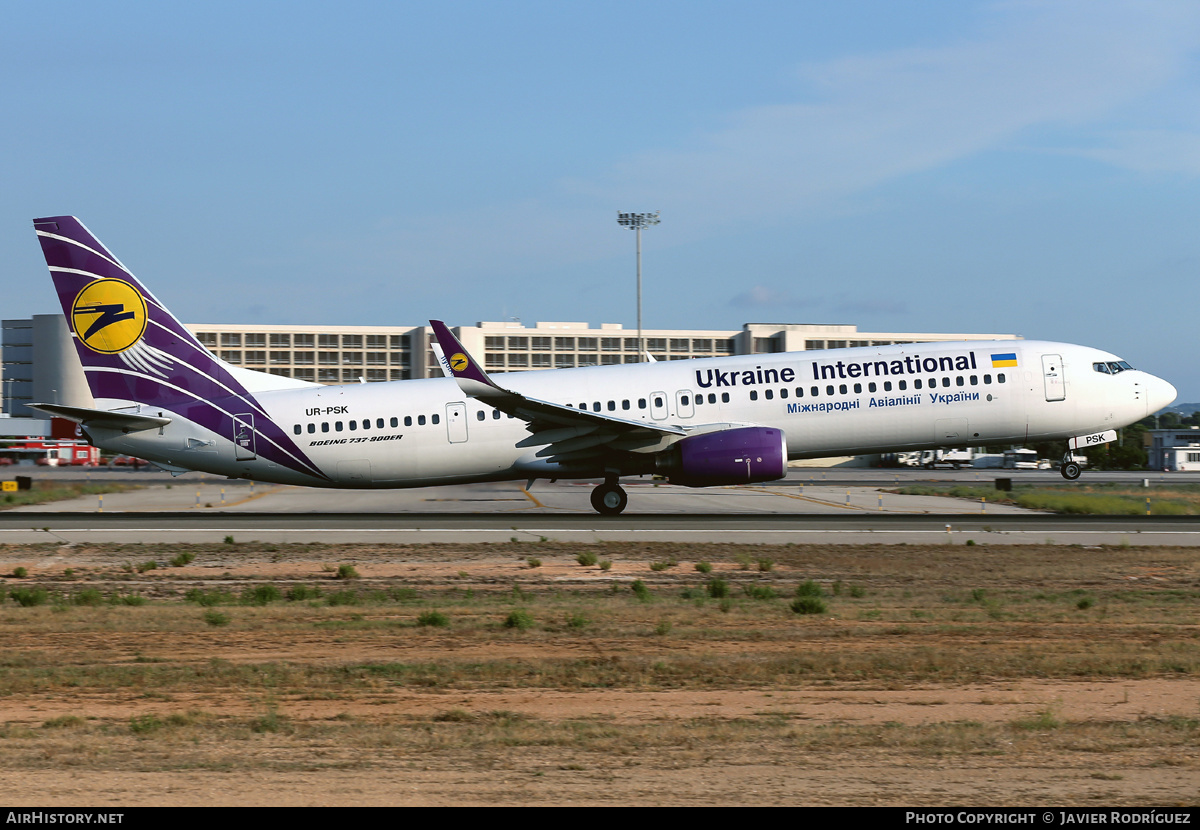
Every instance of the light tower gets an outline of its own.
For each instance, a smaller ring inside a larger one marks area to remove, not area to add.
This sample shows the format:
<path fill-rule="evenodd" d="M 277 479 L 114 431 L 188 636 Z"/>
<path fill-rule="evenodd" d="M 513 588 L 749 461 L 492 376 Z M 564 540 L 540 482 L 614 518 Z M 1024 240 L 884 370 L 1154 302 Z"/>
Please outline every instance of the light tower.
<path fill-rule="evenodd" d="M 643 228 L 649 227 L 659 224 L 659 210 L 652 213 L 636 213 L 618 212 L 618 223 L 622 226 L 636 231 L 637 271 L 637 322 L 638 362 L 643 361 L 645 352 L 642 331 L 642 286 L 641 263 L 641 235 Z"/>

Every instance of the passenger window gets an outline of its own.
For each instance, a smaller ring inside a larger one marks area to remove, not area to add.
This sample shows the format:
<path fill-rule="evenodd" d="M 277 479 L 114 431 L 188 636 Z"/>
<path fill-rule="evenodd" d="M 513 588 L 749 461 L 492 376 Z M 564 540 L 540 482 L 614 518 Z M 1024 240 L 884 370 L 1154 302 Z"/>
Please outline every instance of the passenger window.
<path fill-rule="evenodd" d="M 639 399 L 638 402 L 638 408 L 641 409 L 645 409 L 647 404 L 646 403 L 646 399 Z"/>
<path fill-rule="evenodd" d="M 348 423 L 350 431 L 356 431 L 358 427 L 357 421 L 352 420 Z"/>
<path fill-rule="evenodd" d="M 772 400 L 774 396 L 773 390 L 767 389 L 764 393 L 766 400 Z"/>
<path fill-rule="evenodd" d="M 716 404 L 716 397 L 715 393 L 708 393 L 708 403 L 712 404 Z"/>
<path fill-rule="evenodd" d="M 601 402 L 597 401 L 593 403 L 593 411 L 598 412 L 602 411 L 601 410 Z"/>
<path fill-rule="evenodd" d="M 885 381 L 883 385 L 883 390 L 886 392 L 890 392 L 892 389 L 892 383 L 889 381 Z"/>
<path fill-rule="evenodd" d="M 847 385 L 843 384 L 839 385 L 839 390 L 840 394 L 844 395 L 847 394 Z"/>
<path fill-rule="evenodd" d="M 985 385 L 990 385 L 992 382 L 992 378 L 990 374 L 985 374 L 983 377 L 983 381 Z"/>
<path fill-rule="evenodd" d="M 417 421 L 417 425 L 425 425 L 426 420 L 426 416 L 422 414 L 418 416 Z"/>
<path fill-rule="evenodd" d="M 913 388 L 918 390 L 922 388 L 922 379 L 914 379 Z"/>
<path fill-rule="evenodd" d="M 431 423 L 437 425 L 440 421 L 440 416 L 437 414 L 433 414 L 431 417 Z"/>
<path fill-rule="evenodd" d="M 301 425 L 298 424 L 294 426 L 294 434 L 299 435 L 303 434 L 302 433 L 302 429 Z"/>
<path fill-rule="evenodd" d="M 397 417 L 392 416 L 390 420 L 390 426 L 394 428 L 399 426 L 398 425 L 398 421 Z"/>
<path fill-rule="evenodd" d="M 854 391 L 856 394 L 862 392 L 862 387 L 861 383 L 855 383 L 853 386 Z"/>
<path fill-rule="evenodd" d="M 343 426 L 344 426 L 342 421 L 338 421 L 334 423 L 334 428 L 337 433 L 343 431 Z"/>
<path fill-rule="evenodd" d="M 964 386 L 964 378 L 961 376 L 957 376 L 956 379 L 956 385 L 960 387 Z"/>
<path fill-rule="evenodd" d="M 978 385 L 978 376 L 973 375 L 971 376 L 970 377 L 970 385 L 975 386 L 973 385 Z"/>
<path fill-rule="evenodd" d="M 627 399 L 623 399 L 621 405 L 622 410 L 627 411 L 631 409 L 631 402 Z"/>
<path fill-rule="evenodd" d="M 616 411 L 616 402 L 611 400 L 607 402 L 607 407 L 608 411 Z"/>
<path fill-rule="evenodd" d="M 898 383 L 898 391 L 905 391 L 907 388 L 907 380 L 899 380 Z"/>
<path fill-rule="evenodd" d="M 322 433 L 329 433 L 329 422 L 322 422 L 321 429 Z"/>
<path fill-rule="evenodd" d="M 363 429 L 370 429 L 371 425 L 371 423 L 370 419 L 364 419 L 362 423 Z"/>
<path fill-rule="evenodd" d="M 877 384 L 874 382 L 870 382 L 868 385 L 868 391 L 871 393 L 875 393 L 877 390 Z"/>
<path fill-rule="evenodd" d="M 756 401 L 758 398 L 758 394 L 756 390 L 751 390 L 749 393 L 749 399 L 752 401 Z"/>
<path fill-rule="evenodd" d="M 385 425 L 384 419 L 379 417 L 376 421 L 376 427 L 379 429 L 383 429 Z"/>
<path fill-rule="evenodd" d="M 307 432 L 311 434 L 316 432 L 316 425 L 313 423 L 307 424 Z"/>
<path fill-rule="evenodd" d="M 721 396 L 722 403 L 727 403 L 731 400 L 728 392 L 724 392 Z"/>
<path fill-rule="evenodd" d="M 949 377 L 946 377 L 942 378 L 942 386 L 944 387 L 948 387 L 952 384 Z"/>
<path fill-rule="evenodd" d="M 1006 383 L 1005 373 L 997 373 L 997 382 L 1001 384 Z"/>
<path fill-rule="evenodd" d="M 780 390 L 780 399 L 787 399 L 789 395 L 789 391 L 785 388 Z"/>
<path fill-rule="evenodd" d="M 819 387 L 813 386 L 810 390 L 811 397 L 815 397 L 819 396 Z"/>
<path fill-rule="evenodd" d="M 412 426 L 412 417 L 410 416 L 405 416 L 404 421 L 404 425 L 407 427 Z"/>
<path fill-rule="evenodd" d="M 828 385 L 826 389 L 826 394 L 831 396 L 835 394 L 835 389 L 833 385 Z"/>
<path fill-rule="evenodd" d="M 493 419 L 500 419 L 502 413 L 498 410 L 493 410 Z"/>
<path fill-rule="evenodd" d="M 477 420 L 481 421 L 485 421 L 486 416 L 483 410 L 479 410 L 477 413 Z"/>

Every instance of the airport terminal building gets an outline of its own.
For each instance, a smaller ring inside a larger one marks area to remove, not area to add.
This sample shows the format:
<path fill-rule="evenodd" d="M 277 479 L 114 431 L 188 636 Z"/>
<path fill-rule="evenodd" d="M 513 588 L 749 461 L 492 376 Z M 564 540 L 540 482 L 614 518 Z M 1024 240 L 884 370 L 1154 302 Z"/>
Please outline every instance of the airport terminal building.
<path fill-rule="evenodd" d="M 430 327 L 315 326 L 187 324 L 187 328 L 214 354 L 232 364 L 277 375 L 326 384 L 388 381 L 441 376 Z M 529 327 L 519 322 L 483 322 L 451 329 L 467 348 L 493 372 L 514 372 L 639 362 L 637 332 L 612 323 L 593 327 L 581 322 L 538 322 Z M 1020 339 L 1019 334 L 895 333 L 861 332 L 853 325 L 785 324 L 750 323 L 737 330 L 642 330 L 646 350 L 656 361 L 925 342 Z M 22 404 L 40 402 L 87 405 L 90 398 L 63 314 L 49 314 L 1 322 L 3 414 L 16 417 L 37 416 Z"/>

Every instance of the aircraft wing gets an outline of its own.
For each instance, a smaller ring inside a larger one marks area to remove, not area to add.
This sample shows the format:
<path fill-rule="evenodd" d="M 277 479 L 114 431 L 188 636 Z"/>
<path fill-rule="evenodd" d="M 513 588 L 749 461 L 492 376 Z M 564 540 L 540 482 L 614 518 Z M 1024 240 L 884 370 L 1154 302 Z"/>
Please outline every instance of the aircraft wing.
<path fill-rule="evenodd" d="M 647 449 L 671 443 L 673 439 L 687 435 L 688 431 L 678 426 L 646 423 L 532 398 L 497 385 L 442 321 L 430 320 L 435 336 L 446 355 L 450 371 L 463 393 L 490 405 L 507 414 L 525 421 L 531 435 L 517 444 L 519 448 L 547 445 L 535 455 L 552 461 L 567 462 L 598 454 L 607 449 L 628 452 Z"/>

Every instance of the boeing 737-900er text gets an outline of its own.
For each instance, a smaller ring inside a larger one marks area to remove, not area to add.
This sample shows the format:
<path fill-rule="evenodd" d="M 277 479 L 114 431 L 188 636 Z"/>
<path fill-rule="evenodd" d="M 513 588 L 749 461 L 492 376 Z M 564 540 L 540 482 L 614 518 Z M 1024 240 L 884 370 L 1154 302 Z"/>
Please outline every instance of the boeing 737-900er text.
<path fill-rule="evenodd" d="M 91 443 L 112 452 L 145 458 L 172 472 L 199 471 L 259 481 L 333 488 L 401 488 L 486 481 L 585 478 L 604 479 L 592 492 L 591 504 L 601 514 L 619 514 L 628 504 L 621 477 L 655 475 L 692 488 L 762 482 L 784 478 L 791 459 L 1070 439 L 1060 470 L 1070 480 L 1080 475 L 1070 450 L 1115 439 L 1117 429 L 1171 404 L 1177 393 L 1172 385 L 1098 349 L 1056 342 L 1014 341 L 943 342 L 696 359 L 489 375 L 442 322 L 430 321 L 449 370 L 449 377 L 329 386 L 261 373 L 228 364 L 213 355 L 73 216 L 33 220 L 93 398 L 90 407 L 41 402 L 31 408 L 77 422 Z"/>

